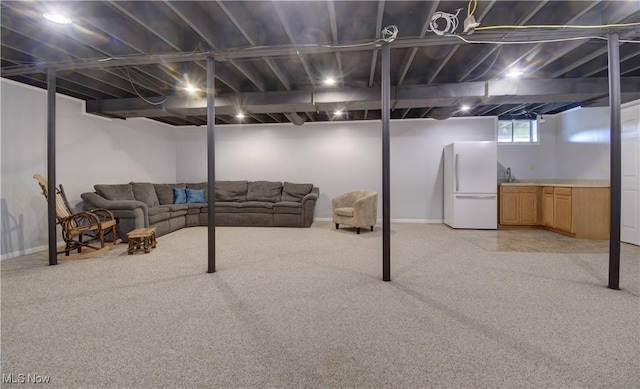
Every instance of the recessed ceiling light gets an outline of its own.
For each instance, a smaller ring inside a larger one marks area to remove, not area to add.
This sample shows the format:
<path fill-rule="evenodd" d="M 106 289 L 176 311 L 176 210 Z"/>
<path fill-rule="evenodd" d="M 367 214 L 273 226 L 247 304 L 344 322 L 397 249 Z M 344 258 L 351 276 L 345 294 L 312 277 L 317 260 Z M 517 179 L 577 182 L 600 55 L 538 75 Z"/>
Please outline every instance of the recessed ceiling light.
<path fill-rule="evenodd" d="M 236 118 L 241 119 L 245 118 L 247 116 L 244 113 L 240 112 L 236 114 Z"/>
<path fill-rule="evenodd" d="M 73 22 L 69 18 L 61 14 L 51 13 L 44 13 L 43 16 L 46 19 L 53 22 L 61 24 L 70 24 Z"/>
<path fill-rule="evenodd" d="M 509 78 L 519 78 L 523 73 L 524 72 L 518 69 L 512 69 L 506 73 L 506 76 Z"/>
<path fill-rule="evenodd" d="M 341 110 L 336 110 L 335 112 L 334 110 L 334 115 L 337 116 L 341 116 L 343 115 L 343 111 Z"/>
<path fill-rule="evenodd" d="M 334 85 L 336 84 L 336 80 L 334 78 L 330 77 L 326 78 L 324 81 L 325 86 L 326 85 Z"/>
<path fill-rule="evenodd" d="M 188 86 L 184 87 L 184 90 L 190 93 L 194 93 L 198 91 L 199 89 L 197 87 L 190 85 L 186 85 Z"/>
<path fill-rule="evenodd" d="M 461 111 L 468 111 L 472 108 L 468 105 L 462 105 L 460 108 Z"/>

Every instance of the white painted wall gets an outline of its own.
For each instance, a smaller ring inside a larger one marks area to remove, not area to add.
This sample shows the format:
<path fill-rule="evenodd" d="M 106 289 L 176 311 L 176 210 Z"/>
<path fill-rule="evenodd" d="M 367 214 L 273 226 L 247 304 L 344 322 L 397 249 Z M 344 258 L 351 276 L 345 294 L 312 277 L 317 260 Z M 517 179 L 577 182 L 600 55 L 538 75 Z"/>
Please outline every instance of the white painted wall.
<path fill-rule="evenodd" d="M 608 180 L 610 176 L 610 111 L 608 107 L 595 107 L 591 108 L 579 108 L 556 115 L 558 133 L 556 145 L 556 178 L 563 179 L 601 179 Z"/>
<path fill-rule="evenodd" d="M 361 122 L 306 123 L 302 126 L 286 124 L 240 125 L 220 126 L 216 128 L 216 180 L 268 180 L 312 183 L 320 188 L 320 197 L 316 210 L 316 218 L 331 218 L 331 198 L 351 190 L 372 189 L 382 193 L 381 171 L 382 167 L 381 122 Z M 455 118 L 442 121 L 428 119 L 392 121 L 390 158 L 391 176 L 391 215 L 393 219 L 434 220 L 441 221 L 443 217 L 443 188 L 442 151 L 445 144 L 460 140 L 493 140 L 495 135 L 495 118 Z M 181 129 L 177 141 L 177 180 L 183 182 L 206 181 L 206 129 L 202 127 Z M 379 198 L 379 213 L 383 199 Z"/>
<path fill-rule="evenodd" d="M 72 206 L 78 206 L 81 192 L 92 191 L 95 183 L 123 183 L 131 181 L 173 182 L 176 178 L 175 128 L 145 119 L 113 120 L 85 114 L 84 103 L 78 100 L 58 95 L 56 102 L 57 182 L 62 183 Z M 0 83 L 0 113 L 1 181 L 0 194 L 2 210 L 2 240 L 1 253 L 3 258 L 39 249 L 47 245 L 46 203 L 33 176 L 37 172 L 47 177 L 47 98 L 46 91 L 2 79 Z"/>

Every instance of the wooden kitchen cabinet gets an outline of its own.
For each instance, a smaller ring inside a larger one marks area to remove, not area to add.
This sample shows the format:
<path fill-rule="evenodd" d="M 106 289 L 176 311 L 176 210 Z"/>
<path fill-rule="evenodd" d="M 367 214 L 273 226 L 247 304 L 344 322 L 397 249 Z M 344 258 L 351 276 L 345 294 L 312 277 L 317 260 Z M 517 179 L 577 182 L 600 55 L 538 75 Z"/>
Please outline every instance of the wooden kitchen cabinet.
<path fill-rule="evenodd" d="M 554 200 L 553 209 L 553 228 L 566 232 L 573 233 L 572 216 L 573 209 L 572 208 L 572 189 L 564 187 L 556 187 L 554 189 L 553 202 Z"/>
<path fill-rule="evenodd" d="M 609 239 L 610 207 L 610 188 L 606 187 L 568 186 L 545 186 L 501 185 L 500 190 L 499 219 L 501 228 L 531 227 L 542 226 L 547 229 L 573 237 L 585 239 Z"/>
<path fill-rule="evenodd" d="M 536 186 L 500 186 L 500 224 L 509 225 L 533 225 L 537 224 L 538 204 L 537 196 L 538 190 Z"/>
<path fill-rule="evenodd" d="M 542 194 L 542 219 L 541 221 L 543 226 L 549 227 L 553 228 L 554 224 L 554 187 L 543 187 Z"/>

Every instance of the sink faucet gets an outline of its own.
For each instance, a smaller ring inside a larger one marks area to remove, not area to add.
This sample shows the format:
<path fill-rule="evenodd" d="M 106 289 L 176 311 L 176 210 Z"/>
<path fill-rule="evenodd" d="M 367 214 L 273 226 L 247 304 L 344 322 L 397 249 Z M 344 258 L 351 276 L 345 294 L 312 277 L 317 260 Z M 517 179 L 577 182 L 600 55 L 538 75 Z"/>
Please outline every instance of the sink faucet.
<path fill-rule="evenodd" d="M 512 182 L 512 179 L 511 170 L 509 166 L 506 170 L 506 179 L 508 183 Z"/>

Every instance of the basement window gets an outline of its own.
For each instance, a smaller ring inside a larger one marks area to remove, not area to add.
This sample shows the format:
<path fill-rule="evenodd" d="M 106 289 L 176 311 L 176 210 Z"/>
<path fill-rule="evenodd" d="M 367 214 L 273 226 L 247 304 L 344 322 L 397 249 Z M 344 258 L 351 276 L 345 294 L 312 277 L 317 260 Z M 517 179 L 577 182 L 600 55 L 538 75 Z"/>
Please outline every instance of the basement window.
<path fill-rule="evenodd" d="M 519 119 L 513 119 L 511 120 L 498 120 L 497 137 L 497 141 L 501 144 L 538 144 L 538 128 L 536 120 L 527 119 L 523 120 Z"/>

